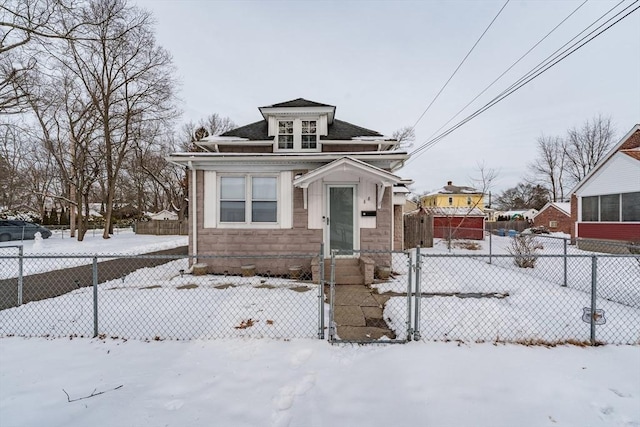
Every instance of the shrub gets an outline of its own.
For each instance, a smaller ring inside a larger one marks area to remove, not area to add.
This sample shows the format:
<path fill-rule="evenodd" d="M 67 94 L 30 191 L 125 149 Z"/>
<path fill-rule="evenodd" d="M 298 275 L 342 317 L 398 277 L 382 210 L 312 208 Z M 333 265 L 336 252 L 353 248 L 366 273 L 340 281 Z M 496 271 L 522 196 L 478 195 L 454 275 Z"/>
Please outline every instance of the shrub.
<path fill-rule="evenodd" d="M 510 245 L 507 249 L 510 254 L 514 256 L 514 263 L 521 268 L 534 268 L 537 259 L 536 252 L 543 248 L 535 239 L 534 235 L 526 234 L 521 234 L 514 237 Z"/>

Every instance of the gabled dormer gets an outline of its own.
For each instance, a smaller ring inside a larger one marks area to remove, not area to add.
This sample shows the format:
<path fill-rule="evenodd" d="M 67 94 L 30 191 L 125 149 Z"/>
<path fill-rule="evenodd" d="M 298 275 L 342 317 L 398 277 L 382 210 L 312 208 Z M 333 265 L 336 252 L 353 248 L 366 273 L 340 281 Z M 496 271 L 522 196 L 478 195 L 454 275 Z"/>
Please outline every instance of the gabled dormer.
<path fill-rule="evenodd" d="M 222 152 L 287 153 L 342 152 L 359 152 L 386 151 L 396 148 L 397 142 L 391 137 L 386 137 L 378 132 L 335 119 L 335 106 L 300 98 L 259 108 L 263 120 L 234 129 L 218 136 L 210 136 L 197 143 L 208 151 Z"/>
<path fill-rule="evenodd" d="M 299 98 L 297 99 L 258 108 L 268 125 L 268 136 L 274 137 L 274 152 L 281 151 L 292 151 L 297 152 L 321 150 L 320 138 L 328 135 L 328 126 L 333 124 L 336 107 Z"/>

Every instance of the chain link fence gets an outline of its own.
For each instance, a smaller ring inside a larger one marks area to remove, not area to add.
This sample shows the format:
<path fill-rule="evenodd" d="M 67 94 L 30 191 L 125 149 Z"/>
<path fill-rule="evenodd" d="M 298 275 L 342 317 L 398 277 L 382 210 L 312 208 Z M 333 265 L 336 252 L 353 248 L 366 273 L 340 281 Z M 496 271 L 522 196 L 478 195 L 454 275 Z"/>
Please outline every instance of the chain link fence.
<path fill-rule="evenodd" d="M 104 336 L 146 340 L 177 339 L 181 340 L 237 337 L 300 338 L 328 338 L 330 342 L 405 342 L 412 339 L 477 342 L 640 344 L 640 258 L 636 255 L 613 255 L 578 252 L 561 253 L 527 254 L 450 253 L 433 249 L 427 254 L 420 249 L 404 252 L 353 251 L 323 259 L 323 248 L 316 253 L 272 256 L 226 256 L 146 255 L 130 256 L 22 255 L 20 246 L 0 247 L 0 336 Z"/>
<path fill-rule="evenodd" d="M 311 260 L 318 257 L 317 253 L 272 257 L 268 256 L 256 257 L 227 256 L 217 257 L 194 257 L 175 255 L 101 256 L 22 256 L 0 255 L 2 263 L 0 286 L 0 335 L 41 336 L 104 336 L 146 340 L 176 339 L 181 340 L 234 337 L 313 338 L 319 335 L 319 302 L 321 298 L 321 285 L 312 281 Z M 279 263 L 291 266 L 287 274 L 272 274 L 270 270 L 257 268 L 261 265 L 275 265 Z M 18 263 L 28 272 L 42 272 L 19 277 Z"/>
<path fill-rule="evenodd" d="M 468 342 L 505 342 L 550 344 L 563 343 L 587 343 L 640 344 L 640 265 L 633 255 L 493 255 L 490 261 L 490 255 L 421 254 L 417 265 L 418 275 L 416 307 L 416 337 L 428 340 L 456 340 Z M 565 264 L 568 272 L 567 285 L 560 278 Z"/>

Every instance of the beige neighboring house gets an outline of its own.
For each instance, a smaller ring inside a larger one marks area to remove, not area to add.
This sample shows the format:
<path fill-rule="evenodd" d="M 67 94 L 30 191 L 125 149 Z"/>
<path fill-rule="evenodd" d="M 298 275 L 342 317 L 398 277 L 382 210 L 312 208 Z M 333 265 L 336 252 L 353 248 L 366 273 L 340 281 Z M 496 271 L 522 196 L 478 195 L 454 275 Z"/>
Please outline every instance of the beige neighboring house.
<path fill-rule="evenodd" d="M 329 257 L 332 249 L 349 252 L 355 250 L 403 250 L 403 207 L 407 193 L 401 187 L 412 182 L 395 174 L 409 157 L 405 151 L 399 150 L 395 139 L 336 118 L 336 107 L 300 98 L 258 108 L 262 118 L 258 121 L 198 142 L 205 152 L 174 153 L 168 160 L 188 168 L 189 188 L 190 253 L 196 256 L 209 255 L 253 255 L 318 254 L 324 242 L 324 256 Z M 272 274 L 285 274 L 291 262 L 284 259 L 257 259 L 252 260 L 258 274 L 267 270 Z M 208 272 L 239 272 L 239 265 L 218 265 L 212 259 L 202 258 L 199 262 L 208 264 Z M 310 268 L 310 258 L 303 261 L 302 268 Z M 350 258 L 358 258 L 360 254 L 351 252 Z"/>

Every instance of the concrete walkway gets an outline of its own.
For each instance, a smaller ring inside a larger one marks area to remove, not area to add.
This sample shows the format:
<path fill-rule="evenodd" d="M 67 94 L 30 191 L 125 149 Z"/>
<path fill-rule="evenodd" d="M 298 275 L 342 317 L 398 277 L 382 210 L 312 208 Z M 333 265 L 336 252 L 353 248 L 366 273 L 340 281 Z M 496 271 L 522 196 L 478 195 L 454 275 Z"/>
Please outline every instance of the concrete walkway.
<path fill-rule="evenodd" d="M 377 340 L 383 337 L 390 339 L 395 339 L 396 335 L 389 327 L 383 317 L 384 306 L 390 297 L 378 294 L 376 290 L 363 285 L 335 285 L 335 298 L 334 319 L 337 326 L 337 335 L 341 340 L 356 341 L 368 341 Z"/>

